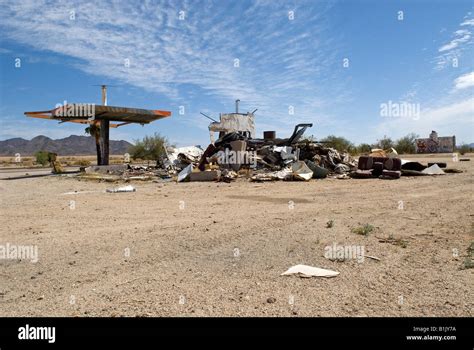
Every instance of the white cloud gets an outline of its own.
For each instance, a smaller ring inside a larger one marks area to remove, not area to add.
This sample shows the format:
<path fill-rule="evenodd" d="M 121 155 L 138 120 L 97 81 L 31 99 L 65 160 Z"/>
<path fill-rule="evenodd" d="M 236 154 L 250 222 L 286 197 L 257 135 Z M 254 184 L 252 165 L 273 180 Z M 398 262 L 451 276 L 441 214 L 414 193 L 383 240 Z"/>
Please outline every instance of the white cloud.
<path fill-rule="evenodd" d="M 398 138 L 412 132 L 419 134 L 421 136 L 428 135 L 431 130 L 436 130 L 442 136 L 448 136 L 455 135 L 459 144 L 461 141 L 468 142 L 474 142 L 474 135 L 472 131 L 474 126 L 474 98 L 467 98 L 467 99 L 442 106 L 422 108 L 419 119 L 407 118 L 385 118 L 377 125 L 373 129 L 374 134 L 379 138 L 388 135 L 393 138 Z"/>
<path fill-rule="evenodd" d="M 439 47 L 439 52 L 447 51 L 457 47 L 461 44 L 468 41 L 471 37 L 471 35 L 470 34 L 466 34 L 459 38 L 453 40 L 449 43 L 445 45 L 443 45 L 440 49 Z"/>
<path fill-rule="evenodd" d="M 474 26 L 474 19 L 469 19 L 464 21 L 459 25 L 464 26 Z"/>
<path fill-rule="evenodd" d="M 453 38 L 447 43 L 441 46 L 438 50 L 441 54 L 435 59 L 436 63 L 435 70 L 441 70 L 452 64 L 455 59 L 459 60 L 463 54 L 463 53 L 472 43 L 472 34 L 470 30 L 466 29 L 459 29 L 453 32 Z M 459 25 L 461 26 L 474 25 L 474 19 L 465 20 Z"/>
<path fill-rule="evenodd" d="M 468 34 L 470 34 L 470 32 L 471 31 L 467 30 L 461 29 L 463 30 L 458 30 L 453 33 L 458 36 L 462 36 Z"/>
<path fill-rule="evenodd" d="M 330 68 L 337 56 L 337 43 L 332 43 L 330 49 L 322 44 L 330 39 L 321 34 L 325 31 L 324 16 L 330 4 L 309 2 L 304 11 L 295 6 L 295 21 L 289 21 L 287 3 L 275 1 L 258 1 L 249 6 L 236 3 L 237 13 L 229 13 L 229 4 L 223 2 L 165 1 L 144 3 L 140 6 L 125 2 L 66 2 L 12 1 L 0 3 L 1 26 L 6 37 L 41 51 L 45 50 L 77 59 L 76 67 L 88 73 L 124 82 L 170 98 L 178 105 L 187 103 L 192 98 L 189 89 L 230 105 L 237 98 L 259 109 L 260 115 L 269 120 L 275 118 L 274 111 L 291 104 L 306 115 L 298 114 L 302 118 L 314 115 L 313 105 L 325 105 L 323 95 L 337 95 L 345 82 L 325 84 L 330 81 L 336 81 Z M 178 20 L 180 10 L 185 11 L 185 20 Z M 236 58 L 240 60 L 238 69 L 233 65 Z M 71 11 L 74 11 L 75 20 L 70 19 Z M 289 118 L 276 120 L 284 124 Z M 129 59 L 130 67 L 123 65 Z"/>
<path fill-rule="evenodd" d="M 474 86 L 474 72 L 470 72 L 470 73 L 465 74 L 455 79 L 454 83 L 456 91 L 457 90 L 463 89 Z"/>

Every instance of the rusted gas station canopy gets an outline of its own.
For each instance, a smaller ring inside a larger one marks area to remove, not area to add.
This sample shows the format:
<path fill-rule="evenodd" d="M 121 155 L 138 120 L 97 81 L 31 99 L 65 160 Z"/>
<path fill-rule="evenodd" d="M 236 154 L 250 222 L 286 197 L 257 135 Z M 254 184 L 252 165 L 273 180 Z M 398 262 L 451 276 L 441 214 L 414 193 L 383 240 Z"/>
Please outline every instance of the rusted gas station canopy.
<path fill-rule="evenodd" d="M 122 125 L 134 123 L 143 124 L 147 124 L 151 122 L 171 116 L 171 112 L 162 110 L 151 110 L 134 108 L 110 106 L 72 103 L 47 111 L 25 112 L 25 116 L 44 119 L 56 120 L 62 122 L 70 122 L 88 124 L 103 120 L 121 122 L 118 124 L 110 124 L 110 127 L 117 127 Z"/>
<path fill-rule="evenodd" d="M 162 110 L 151 110 L 123 107 L 78 103 L 64 104 L 49 111 L 24 112 L 26 116 L 30 117 L 60 121 L 60 123 L 69 122 L 93 125 L 98 126 L 100 131 L 99 141 L 100 145 L 100 157 L 98 156 L 98 165 L 109 165 L 109 127 L 115 128 L 123 125 L 135 123 L 142 124 L 147 124 L 151 122 L 171 116 L 171 112 Z M 103 86 L 103 103 L 105 100 L 104 95 L 105 86 Z M 120 122 L 115 125 L 109 122 Z"/>

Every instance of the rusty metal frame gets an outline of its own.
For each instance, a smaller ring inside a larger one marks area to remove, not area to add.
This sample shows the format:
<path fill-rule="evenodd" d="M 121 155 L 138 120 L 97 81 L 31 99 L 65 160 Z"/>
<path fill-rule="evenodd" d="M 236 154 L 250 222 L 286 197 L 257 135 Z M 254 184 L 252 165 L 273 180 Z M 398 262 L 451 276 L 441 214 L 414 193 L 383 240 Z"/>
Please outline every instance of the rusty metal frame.
<path fill-rule="evenodd" d="M 73 115 L 67 116 L 61 115 L 57 112 L 72 108 L 75 112 L 78 110 L 76 104 L 73 103 L 51 109 L 53 110 L 27 112 L 23 113 L 28 117 L 51 120 L 55 120 L 61 123 L 70 122 L 75 123 L 100 125 L 100 139 L 102 157 L 101 158 L 102 165 L 108 165 L 109 161 L 109 128 L 116 128 L 120 126 L 136 123 L 143 125 L 161 119 L 166 118 L 171 116 L 171 112 L 163 110 L 150 110 L 134 108 L 100 105 L 94 105 L 94 116 L 78 115 Z M 112 120 L 120 123 L 110 123 Z M 82 106 L 87 104 L 79 104 Z"/>

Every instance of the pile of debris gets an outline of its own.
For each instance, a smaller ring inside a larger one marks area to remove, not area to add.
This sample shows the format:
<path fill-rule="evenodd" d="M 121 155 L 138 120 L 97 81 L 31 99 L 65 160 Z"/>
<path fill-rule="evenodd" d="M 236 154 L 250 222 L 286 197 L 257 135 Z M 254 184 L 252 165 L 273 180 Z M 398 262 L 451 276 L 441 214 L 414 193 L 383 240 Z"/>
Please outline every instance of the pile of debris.
<path fill-rule="evenodd" d="M 284 139 L 279 139 L 272 137 L 261 139 L 252 138 L 247 135 L 237 132 L 229 132 L 220 137 L 215 143 L 211 143 L 202 154 L 198 162 L 196 157 L 189 159 L 185 166 L 178 175 L 178 182 L 187 180 L 194 181 L 230 181 L 240 177 L 246 177 L 254 181 L 293 180 L 301 180 L 308 181 L 313 178 L 324 178 L 328 176 L 347 178 L 349 173 L 357 168 L 357 162 L 347 153 L 341 153 L 320 143 L 307 140 L 301 140 L 306 129 L 313 124 L 298 124 L 291 137 Z M 169 157 L 171 163 L 174 158 Z"/>
<path fill-rule="evenodd" d="M 121 164 L 116 164 L 104 166 L 91 166 L 81 169 L 82 174 L 81 177 L 85 179 L 99 179 L 112 182 L 122 180 L 126 181 L 135 180 L 172 180 L 175 175 L 190 164 L 197 164 L 201 158 L 203 151 L 199 146 L 191 146 L 179 148 L 170 147 L 166 149 L 166 156 L 159 160 L 156 165 L 143 165 Z"/>
<path fill-rule="evenodd" d="M 372 150 L 372 153 L 368 156 L 360 156 L 358 162 L 358 168 L 355 172 L 351 173 L 351 177 L 356 178 L 372 178 L 377 177 L 383 179 L 398 179 L 401 175 L 401 159 L 396 156 L 398 156 L 395 150 L 393 148 L 391 154 L 387 155 L 385 151 L 377 149 L 378 150 Z"/>
<path fill-rule="evenodd" d="M 167 170 L 171 174 L 175 174 L 179 172 L 191 164 L 197 165 L 201 158 L 204 152 L 200 146 L 189 146 L 187 147 L 179 147 L 181 148 L 169 147 L 165 148 L 166 153 L 166 157 L 161 160 L 161 164 L 163 168 Z"/>
<path fill-rule="evenodd" d="M 303 134 L 313 124 L 298 124 L 289 138 L 276 138 L 275 131 L 265 131 L 262 139 L 255 138 L 254 112 L 239 113 L 239 100 L 236 100 L 236 113 L 221 114 L 218 121 L 202 113 L 206 117 L 214 121 L 209 126 L 211 144 L 204 150 L 200 146 L 176 147 L 165 147 L 164 157 L 157 161 L 156 166 L 139 166 L 127 164 L 85 168 L 85 173 L 93 177 L 101 176 L 101 180 L 153 180 L 164 181 L 177 180 L 177 182 L 190 181 L 222 181 L 229 182 L 239 178 L 245 178 L 252 181 L 297 180 L 306 181 L 331 177 L 338 179 L 363 178 L 397 179 L 404 175 L 437 175 L 446 173 L 441 168 L 446 167 L 445 163 L 430 164 L 426 166 L 419 163 L 400 159 L 396 150 L 373 149 L 370 154 L 361 156 L 356 160 L 348 152 L 340 152 L 322 142 L 317 142 L 311 139 L 303 139 Z M 214 143 L 214 133 L 219 133 L 219 138 Z"/>
<path fill-rule="evenodd" d="M 238 132 L 229 132 L 220 137 L 216 142 L 209 145 L 198 161 L 197 152 L 193 158 L 188 154 L 181 170 L 178 174 L 177 181 L 224 181 L 228 182 L 240 177 L 248 178 L 252 181 L 301 180 L 319 179 L 330 177 L 338 179 L 363 178 L 397 179 L 403 176 L 441 175 L 456 169 L 441 169 L 446 167 L 446 163 L 430 163 L 426 166 L 420 163 L 401 159 L 395 149 L 386 150 L 378 149 L 372 149 L 370 154 L 361 156 L 356 160 L 348 152 L 340 152 L 333 148 L 328 147 L 323 143 L 302 139 L 303 132 L 313 124 L 298 124 L 291 137 L 286 139 L 278 139 L 273 137 L 261 139 L 256 139 Z"/>
<path fill-rule="evenodd" d="M 123 164 L 104 166 L 91 166 L 83 169 L 83 178 L 99 178 L 104 181 L 156 180 L 163 181 L 177 180 L 177 182 L 190 181 L 220 181 L 229 182 L 239 178 L 246 178 L 252 181 L 299 180 L 322 179 L 328 177 L 339 179 L 362 178 L 398 179 L 402 176 L 420 176 L 439 175 L 461 171 L 454 169 L 446 169 L 446 163 L 430 163 L 426 166 L 418 162 L 401 159 L 393 148 L 390 152 L 375 149 L 368 155 L 360 156 L 357 161 L 348 153 L 340 152 L 321 143 L 308 140 L 300 140 L 302 133 L 297 137 L 286 139 L 252 139 L 237 133 L 229 133 L 204 150 L 199 146 L 193 146 L 168 149 L 165 157 L 154 166 Z M 294 135 L 306 128 L 298 125 L 295 129 Z"/>
<path fill-rule="evenodd" d="M 358 160 L 358 169 L 349 175 L 353 178 L 373 178 L 377 177 L 383 179 L 397 179 L 402 176 L 424 176 L 443 175 L 447 173 L 457 173 L 462 171 L 455 169 L 448 169 L 442 170 L 448 165 L 444 162 L 430 163 L 427 166 L 415 161 L 411 161 L 399 158 L 396 150 L 392 148 L 389 152 L 379 149 L 373 149 L 371 154 L 367 156 L 360 156 Z"/>
<path fill-rule="evenodd" d="M 164 168 L 157 166 L 136 165 L 126 164 L 114 164 L 112 165 L 90 166 L 85 168 L 81 168 L 81 174 L 79 175 L 81 179 L 86 179 L 99 180 L 109 182 L 140 180 L 146 180 L 165 179 L 171 180 L 172 178 Z"/>

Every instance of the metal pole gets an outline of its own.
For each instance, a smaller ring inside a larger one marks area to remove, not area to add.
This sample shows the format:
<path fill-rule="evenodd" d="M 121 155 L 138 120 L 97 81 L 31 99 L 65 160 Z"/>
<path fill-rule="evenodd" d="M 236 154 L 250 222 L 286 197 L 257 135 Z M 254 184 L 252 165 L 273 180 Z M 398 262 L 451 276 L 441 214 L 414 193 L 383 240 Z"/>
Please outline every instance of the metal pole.
<path fill-rule="evenodd" d="M 101 85 L 102 95 L 102 105 L 107 106 L 107 85 Z"/>

